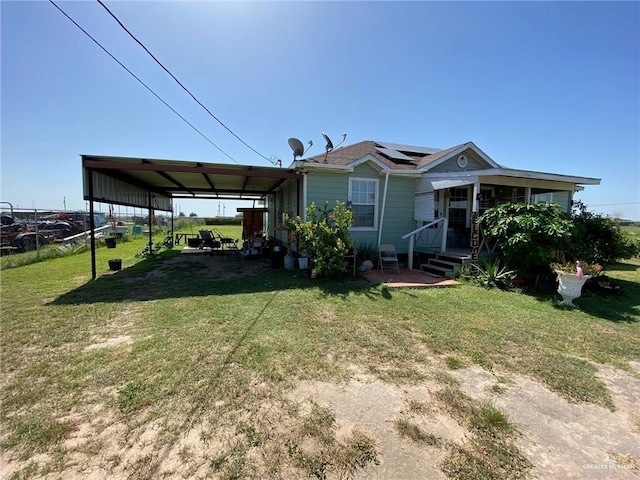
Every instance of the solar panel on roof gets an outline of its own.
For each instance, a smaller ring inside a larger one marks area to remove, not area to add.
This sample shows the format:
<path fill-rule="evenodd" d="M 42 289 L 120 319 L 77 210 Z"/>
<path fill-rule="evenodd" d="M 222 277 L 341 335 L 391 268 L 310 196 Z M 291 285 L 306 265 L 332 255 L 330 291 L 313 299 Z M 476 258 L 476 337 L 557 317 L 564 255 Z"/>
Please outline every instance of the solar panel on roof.
<path fill-rule="evenodd" d="M 392 149 L 386 148 L 376 147 L 376 150 L 390 158 L 394 160 L 405 161 L 414 161 L 414 159 L 403 154 L 402 153 Z"/>
<path fill-rule="evenodd" d="M 414 146 L 381 142 L 375 142 L 384 148 L 401 152 L 416 153 L 414 154 L 422 155 L 433 154 L 442 150 L 440 149 L 430 147 L 426 147 Z"/>

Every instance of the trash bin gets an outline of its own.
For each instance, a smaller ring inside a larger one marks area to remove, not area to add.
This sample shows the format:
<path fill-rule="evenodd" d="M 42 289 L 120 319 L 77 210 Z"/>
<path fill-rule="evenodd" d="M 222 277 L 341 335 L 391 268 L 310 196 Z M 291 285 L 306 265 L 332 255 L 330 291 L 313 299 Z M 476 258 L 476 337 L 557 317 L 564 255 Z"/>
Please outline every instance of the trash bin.
<path fill-rule="evenodd" d="M 111 259 L 109 260 L 108 261 L 109 267 L 111 271 L 120 271 L 122 268 L 122 259 Z"/>
<path fill-rule="evenodd" d="M 285 252 L 281 246 L 273 246 L 271 254 L 271 264 L 272 268 L 279 268 L 283 266 Z"/>
<path fill-rule="evenodd" d="M 295 262 L 296 260 L 294 256 L 288 254 L 284 256 L 284 266 L 285 270 L 294 270 L 295 266 Z"/>
<path fill-rule="evenodd" d="M 107 248 L 116 248 L 116 238 L 114 237 L 109 237 L 105 239 L 105 240 Z"/>

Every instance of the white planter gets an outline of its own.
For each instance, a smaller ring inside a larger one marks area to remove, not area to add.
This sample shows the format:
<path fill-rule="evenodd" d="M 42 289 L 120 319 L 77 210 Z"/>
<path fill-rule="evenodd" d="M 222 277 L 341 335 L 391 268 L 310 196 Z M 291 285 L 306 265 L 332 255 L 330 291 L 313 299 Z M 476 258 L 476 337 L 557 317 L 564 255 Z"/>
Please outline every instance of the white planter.
<path fill-rule="evenodd" d="M 577 307 L 573 304 L 573 300 L 580 297 L 583 285 L 592 275 L 585 275 L 580 279 L 577 274 L 566 273 L 560 271 L 556 271 L 559 283 L 557 291 L 563 298 L 559 305 L 566 305 L 564 306 Z"/>

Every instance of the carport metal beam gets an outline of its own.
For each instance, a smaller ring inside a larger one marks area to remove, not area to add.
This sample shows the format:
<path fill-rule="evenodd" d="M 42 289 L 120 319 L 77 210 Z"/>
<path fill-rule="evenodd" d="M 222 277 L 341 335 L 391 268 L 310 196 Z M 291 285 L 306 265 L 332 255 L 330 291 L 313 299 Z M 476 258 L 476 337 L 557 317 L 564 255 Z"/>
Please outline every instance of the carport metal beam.
<path fill-rule="evenodd" d="M 87 168 L 92 168 L 98 170 L 121 170 L 166 172 L 187 173 L 201 173 L 217 175 L 225 175 L 236 176 L 241 175 L 255 177 L 280 178 L 300 178 L 297 172 L 258 170 L 244 170 L 215 167 L 182 166 L 178 165 L 161 165 L 148 163 L 144 164 L 123 163 L 103 161 L 85 160 L 83 164 Z"/>

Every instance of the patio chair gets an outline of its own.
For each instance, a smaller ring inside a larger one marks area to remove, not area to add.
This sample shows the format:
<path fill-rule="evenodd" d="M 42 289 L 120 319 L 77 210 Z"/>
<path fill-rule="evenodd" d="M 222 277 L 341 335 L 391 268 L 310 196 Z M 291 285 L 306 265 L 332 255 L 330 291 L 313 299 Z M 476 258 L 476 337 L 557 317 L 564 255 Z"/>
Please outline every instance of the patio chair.
<path fill-rule="evenodd" d="M 213 249 L 218 249 L 221 247 L 221 243 L 217 240 L 215 238 L 213 234 L 210 230 L 200 229 L 199 232 L 201 239 L 202 239 L 201 248 L 206 247 L 211 249 L 213 254 Z"/>
<path fill-rule="evenodd" d="M 381 244 L 379 247 L 379 267 L 383 274 L 384 272 L 384 267 L 390 268 L 394 268 L 399 275 L 399 264 L 398 259 L 394 245 L 390 244 Z"/>

